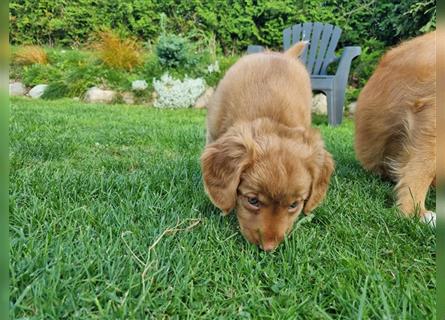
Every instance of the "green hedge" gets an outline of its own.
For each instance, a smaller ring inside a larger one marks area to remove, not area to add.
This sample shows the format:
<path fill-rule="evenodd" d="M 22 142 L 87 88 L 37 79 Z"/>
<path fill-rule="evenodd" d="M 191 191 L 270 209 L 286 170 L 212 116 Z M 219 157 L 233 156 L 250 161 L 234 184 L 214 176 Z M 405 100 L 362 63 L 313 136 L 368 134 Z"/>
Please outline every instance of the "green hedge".
<path fill-rule="evenodd" d="M 36 43 L 54 45 L 71 46 L 85 43 L 94 32 L 105 27 L 116 29 L 124 34 L 133 35 L 147 42 L 155 42 L 161 32 L 161 15 L 166 14 L 165 30 L 169 32 L 185 34 L 195 41 L 205 46 L 213 40 L 224 53 L 244 51 L 248 44 L 255 43 L 277 48 L 281 43 L 281 33 L 286 26 L 305 21 L 314 21 L 327 22 L 338 25 L 344 29 L 340 44 L 363 44 L 366 40 L 375 39 L 391 45 L 401 40 L 435 28 L 435 0 L 420 1 L 416 0 L 353 0 L 233 0 L 229 1 L 211 0 L 166 0 L 162 1 L 144 0 L 10 0 L 10 40 L 12 44 Z"/>

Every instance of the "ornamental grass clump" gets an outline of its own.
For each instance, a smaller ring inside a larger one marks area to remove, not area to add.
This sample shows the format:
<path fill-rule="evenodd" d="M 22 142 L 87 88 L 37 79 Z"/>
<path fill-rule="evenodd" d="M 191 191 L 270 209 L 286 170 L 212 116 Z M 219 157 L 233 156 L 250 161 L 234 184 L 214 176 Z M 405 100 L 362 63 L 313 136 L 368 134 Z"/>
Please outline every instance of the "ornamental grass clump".
<path fill-rule="evenodd" d="M 31 46 L 26 46 L 19 48 L 17 52 L 14 55 L 14 61 L 19 64 L 25 65 L 40 64 L 44 65 L 48 64 L 48 56 L 46 52 L 42 47 L 34 45 L 29 45 Z"/>
<path fill-rule="evenodd" d="M 186 77 L 183 81 L 173 78 L 167 73 L 165 73 L 160 80 L 153 79 L 153 86 L 158 96 L 154 103 L 154 107 L 161 108 L 186 108 L 192 106 L 200 95 L 205 91 L 206 87 L 205 80 L 201 78 L 191 79 Z"/>
<path fill-rule="evenodd" d="M 111 68 L 129 71 L 138 66 L 143 62 L 142 55 L 142 49 L 138 42 L 132 38 L 128 38 L 124 39 L 116 33 L 110 30 L 105 31 L 98 32 L 98 42 L 93 44 L 91 46 L 96 52 L 100 60 L 106 65 Z"/>

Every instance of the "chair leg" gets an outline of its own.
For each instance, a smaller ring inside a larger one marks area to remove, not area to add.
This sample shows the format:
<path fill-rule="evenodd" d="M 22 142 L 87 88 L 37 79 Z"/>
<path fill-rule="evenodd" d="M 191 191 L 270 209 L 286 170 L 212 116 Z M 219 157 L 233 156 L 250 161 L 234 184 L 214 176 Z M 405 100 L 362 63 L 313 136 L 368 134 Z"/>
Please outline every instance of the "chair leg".
<path fill-rule="evenodd" d="M 336 86 L 334 91 L 335 93 L 335 108 L 337 123 L 335 124 L 341 124 L 343 118 L 343 114 L 345 97 L 345 87 L 342 87 Z"/>
<path fill-rule="evenodd" d="M 340 125 L 342 122 L 343 114 L 344 94 L 344 90 L 338 89 L 334 86 L 333 90 L 326 91 L 327 101 L 328 119 L 329 125 L 334 126 Z"/>
<path fill-rule="evenodd" d="M 335 91 L 333 90 L 328 90 L 330 91 L 326 91 L 327 102 L 328 120 L 329 125 L 335 126 L 339 124 L 337 117 L 336 106 L 336 98 Z M 340 122 L 341 124 L 341 119 Z"/>

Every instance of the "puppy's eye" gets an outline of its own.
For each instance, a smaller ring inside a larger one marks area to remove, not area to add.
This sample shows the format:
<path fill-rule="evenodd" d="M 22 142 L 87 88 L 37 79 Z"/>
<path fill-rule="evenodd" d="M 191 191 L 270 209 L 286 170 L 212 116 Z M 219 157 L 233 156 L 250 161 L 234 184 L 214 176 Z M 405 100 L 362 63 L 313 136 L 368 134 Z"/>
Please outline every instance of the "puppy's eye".
<path fill-rule="evenodd" d="M 248 197 L 248 199 L 247 199 L 249 203 L 250 204 L 256 207 L 259 207 L 260 205 L 259 199 L 256 197 Z"/>
<path fill-rule="evenodd" d="M 293 203 L 289 205 L 288 210 L 291 212 L 297 211 L 295 210 L 298 209 L 300 205 L 301 202 L 297 201 L 293 202 Z"/>

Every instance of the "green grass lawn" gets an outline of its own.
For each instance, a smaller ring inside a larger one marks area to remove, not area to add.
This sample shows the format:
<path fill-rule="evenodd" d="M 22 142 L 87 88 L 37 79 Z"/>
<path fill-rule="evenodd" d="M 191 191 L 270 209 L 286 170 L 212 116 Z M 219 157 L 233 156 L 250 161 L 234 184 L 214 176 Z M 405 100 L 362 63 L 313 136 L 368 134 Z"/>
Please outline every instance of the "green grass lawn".
<path fill-rule="evenodd" d="M 265 253 L 241 238 L 235 215 L 223 218 L 205 195 L 201 180 L 199 159 L 205 140 L 205 110 L 160 110 L 138 106 L 106 105 L 89 105 L 67 100 L 50 102 L 12 99 L 10 133 L 10 318 L 35 319 L 118 319 L 180 319 L 391 319 L 433 319 L 436 307 L 435 231 L 413 219 L 403 219 L 397 215 L 391 183 L 365 172 L 355 160 L 353 149 L 353 123 L 349 120 L 336 129 L 328 127 L 324 118 L 313 119 L 324 135 L 327 148 L 336 159 L 336 168 L 326 200 L 315 210 L 313 218 L 300 220 L 291 235 L 274 253 Z M 435 193 L 431 192 L 428 199 L 429 208 L 435 207 Z"/>

